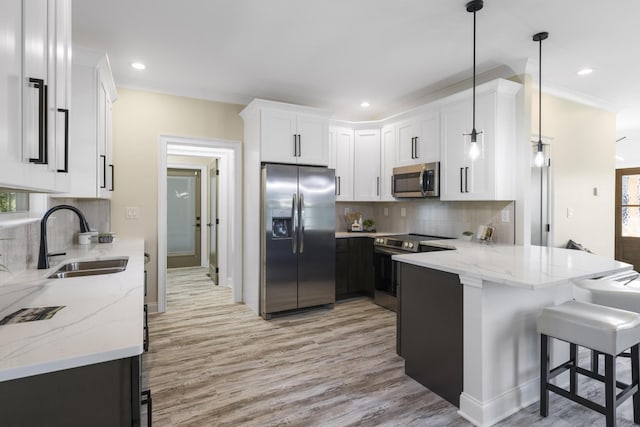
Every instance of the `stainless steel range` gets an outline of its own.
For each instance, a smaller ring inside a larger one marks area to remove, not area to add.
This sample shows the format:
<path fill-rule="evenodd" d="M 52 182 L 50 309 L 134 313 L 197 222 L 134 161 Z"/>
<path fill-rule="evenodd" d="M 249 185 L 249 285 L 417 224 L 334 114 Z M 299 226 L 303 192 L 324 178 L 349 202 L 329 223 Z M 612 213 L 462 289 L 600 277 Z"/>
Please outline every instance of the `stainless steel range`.
<path fill-rule="evenodd" d="M 443 237 L 415 234 L 405 234 L 374 238 L 374 247 L 375 282 L 374 291 L 374 302 L 379 305 L 394 311 L 398 310 L 396 300 L 398 280 L 397 274 L 396 263 L 391 260 L 392 255 L 445 250 L 447 249 L 420 244 L 422 242 L 433 240 L 439 240 L 448 239 L 447 237 Z"/>

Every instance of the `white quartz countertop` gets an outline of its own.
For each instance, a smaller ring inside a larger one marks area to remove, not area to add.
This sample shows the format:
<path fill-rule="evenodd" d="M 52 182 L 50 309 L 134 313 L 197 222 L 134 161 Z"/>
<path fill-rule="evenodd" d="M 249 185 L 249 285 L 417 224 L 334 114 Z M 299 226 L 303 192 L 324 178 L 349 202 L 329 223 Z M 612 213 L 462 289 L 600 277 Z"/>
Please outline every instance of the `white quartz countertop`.
<path fill-rule="evenodd" d="M 108 244 L 77 245 L 67 249 L 67 256 L 51 258 L 51 268 L 47 270 L 27 270 L 0 286 L 0 319 L 22 308 L 57 306 L 65 306 L 50 319 L 14 324 L 0 325 L 0 381 L 3 381 L 139 355 L 143 352 L 144 256 L 144 240 L 116 240 Z M 61 264 L 73 260 L 109 258 L 128 257 L 128 263 L 125 271 L 119 273 L 60 279 L 45 278 Z"/>
<path fill-rule="evenodd" d="M 570 280 L 576 280 L 607 275 L 632 269 L 632 265 L 582 251 L 558 248 L 534 246 L 519 246 L 499 244 L 486 244 L 475 241 L 466 241 L 459 239 L 422 242 L 423 244 L 456 250 L 439 251 L 402 255 L 394 255 L 392 259 L 402 262 L 502 284 L 534 289 L 566 283 Z"/>

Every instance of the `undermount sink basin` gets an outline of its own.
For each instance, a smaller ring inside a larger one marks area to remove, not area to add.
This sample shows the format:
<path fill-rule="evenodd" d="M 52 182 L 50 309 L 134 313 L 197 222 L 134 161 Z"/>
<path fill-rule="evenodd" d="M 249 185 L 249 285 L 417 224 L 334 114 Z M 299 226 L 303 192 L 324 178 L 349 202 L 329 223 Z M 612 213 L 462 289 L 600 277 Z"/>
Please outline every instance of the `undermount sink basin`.
<path fill-rule="evenodd" d="M 107 274 L 111 274 L 124 271 L 126 268 L 128 261 L 128 257 L 118 258 L 96 260 L 86 260 L 69 262 L 62 265 L 47 278 L 59 279 L 66 278 Z"/>

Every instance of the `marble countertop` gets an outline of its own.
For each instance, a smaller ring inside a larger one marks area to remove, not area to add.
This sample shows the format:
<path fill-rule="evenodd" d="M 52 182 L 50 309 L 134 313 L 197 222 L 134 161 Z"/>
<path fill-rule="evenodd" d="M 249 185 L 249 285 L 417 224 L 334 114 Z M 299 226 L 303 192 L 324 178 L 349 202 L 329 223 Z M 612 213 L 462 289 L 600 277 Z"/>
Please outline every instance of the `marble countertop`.
<path fill-rule="evenodd" d="M 77 245 L 67 249 L 66 258 L 57 257 L 51 259 L 51 268 L 47 270 L 27 270 L 0 286 L 0 319 L 22 308 L 54 306 L 66 306 L 50 319 L 14 324 L 0 325 L 0 381 L 3 381 L 139 355 L 143 352 L 144 256 L 144 240 L 116 240 L 109 244 Z M 109 258 L 123 256 L 130 258 L 125 271 L 111 274 L 59 279 L 46 279 L 47 275 L 56 270 L 60 264 L 74 260 Z"/>
<path fill-rule="evenodd" d="M 632 269 L 633 265 L 581 251 L 559 248 L 532 246 L 527 247 L 501 244 L 487 244 L 476 241 L 467 241 L 458 239 L 426 241 L 422 244 L 455 250 L 439 251 L 393 256 L 394 260 L 425 267 L 502 284 L 533 289 L 566 283 L 570 280 L 576 280 L 607 275 Z"/>

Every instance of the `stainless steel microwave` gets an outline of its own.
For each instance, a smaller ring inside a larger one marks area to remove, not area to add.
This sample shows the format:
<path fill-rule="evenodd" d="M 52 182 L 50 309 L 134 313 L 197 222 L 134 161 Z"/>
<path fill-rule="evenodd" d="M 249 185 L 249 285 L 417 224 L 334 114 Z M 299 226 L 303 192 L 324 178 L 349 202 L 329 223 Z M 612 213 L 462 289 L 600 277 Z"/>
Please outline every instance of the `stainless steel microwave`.
<path fill-rule="evenodd" d="M 392 195 L 397 198 L 414 198 L 439 197 L 439 162 L 428 163 L 394 168 L 392 180 Z"/>

